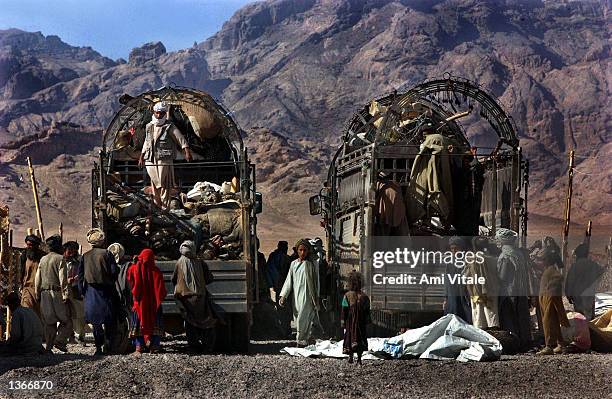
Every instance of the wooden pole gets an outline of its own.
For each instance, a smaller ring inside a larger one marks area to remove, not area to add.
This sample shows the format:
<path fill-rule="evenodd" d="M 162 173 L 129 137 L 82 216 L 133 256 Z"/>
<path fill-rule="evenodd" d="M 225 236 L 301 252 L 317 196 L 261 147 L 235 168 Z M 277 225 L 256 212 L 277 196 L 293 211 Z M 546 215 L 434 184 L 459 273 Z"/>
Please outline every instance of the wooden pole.
<path fill-rule="evenodd" d="M 15 290 L 18 285 L 16 276 L 17 272 L 17 268 L 15 265 L 15 257 L 13 249 L 13 231 L 11 228 L 9 231 L 9 251 L 10 249 L 9 256 L 10 256 L 9 261 L 8 275 L 9 281 L 9 286 L 10 290 Z"/>
<path fill-rule="evenodd" d="M 493 157 L 492 183 L 491 210 L 492 219 L 491 226 L 491 234 L 494 238 L 497 228 L 496 224 L 497 220 L 497 209 L 498 201 L 497 203 L 498 195 L 498 178 L 497 163 L 495 157 Z"/>
<path fill-rule="evenodd" d="M 63 222 L 60 222 L 59 229 L 58 227 L 58 232 L 62 240 L 63 243 Z"/>
<path fill-rule="evenodd" d="M 10 322 L 11 314 L 10 310 L 7 305 L 6 331 L 4 334 L 2 334 L 7 341 L 10 335 L 9 333 L 10 329 Z M 3 262 L 3 261 L 5 253 L 4 235 L 0 235 L 0 266 Z"/>
<path fill-rule="evenodd" d="M 568 187 L 565 206 L 564 225 L 562 235 L 563 233 L 562 254 L 562 260 L 564 265 L 567 266 L 568 260 L 568 237 L 570 225 L 571 217 L 571 206 L 573 190 L 574 161 L 574 150 L 571 150 L 569 154 L 568 182 Z M 568 269 L 564 266 L 564 270 Z"/>
<path fill-rule="evenodd" d="M 590 251 L 590 244 L 592 232 L 592 220 L 589 220 L 587 224 L 587 227 L 585 233 L 585 238 L 584 243 L 586 244 L 587 248 L 587 253 L 591 252 Z"/>
<path fill-rule="evenodd" d="M 33 193 L 38 225 L 41 239 L 43 240 L 45 239 L 41 212 L 40 208 L 39 199 L 36 180 L 30 157 L 27 157 L 27 161 L 30 175 L 31 179 Z"/>

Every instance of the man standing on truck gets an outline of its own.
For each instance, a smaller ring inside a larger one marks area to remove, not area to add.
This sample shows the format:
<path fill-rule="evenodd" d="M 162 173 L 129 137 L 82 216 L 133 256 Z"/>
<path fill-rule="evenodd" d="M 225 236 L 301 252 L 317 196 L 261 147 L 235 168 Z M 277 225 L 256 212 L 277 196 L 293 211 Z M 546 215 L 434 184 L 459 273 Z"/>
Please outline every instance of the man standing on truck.
<path fill-rule="evenodd" d="M 169 207 L 171 196 L 171 190 L 175 185 L 173 163 L 176 157 L 176 147 L 179 146 L 184 152 L 185 160 L 192 161 L 192 155 L 188 143 L 183 135 L 173 123 L 167 120 L 168 105 L 163 101 L 155 104 L 153 108 L 153 112 L 152 121 L 147 124 L 145 129 L 146 135 L 139 160 L 140 168 L 144 165 L 151 180 L 151 187 L 153 194 L 154 203 L 158 206 L 165 208 Z"/>

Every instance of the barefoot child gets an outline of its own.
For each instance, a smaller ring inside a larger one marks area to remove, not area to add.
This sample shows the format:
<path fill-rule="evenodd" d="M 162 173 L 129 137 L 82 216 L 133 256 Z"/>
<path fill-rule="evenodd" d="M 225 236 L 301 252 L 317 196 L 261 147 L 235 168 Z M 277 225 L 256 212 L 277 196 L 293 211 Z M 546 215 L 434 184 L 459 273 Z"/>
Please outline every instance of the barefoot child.
<path fill-rule="evenodd" d="M 342 303 L 342 325 L 345 331 L 344 336 L 343 353 L 350 355 L 348 359 L 349 363 L 353 363 L 353 354 L 357 353 L 357 364 L 361 365 L 361 361 L 362 353 L 368 350 L 366 327 L 371 322 L 370 309 L 370 302 L 368 296 L 362 292 L 362 287 L 363 281 L 360 273 L 353 271 L 349 276 L 348 286 L 349 290 L 344 296 Z"/>

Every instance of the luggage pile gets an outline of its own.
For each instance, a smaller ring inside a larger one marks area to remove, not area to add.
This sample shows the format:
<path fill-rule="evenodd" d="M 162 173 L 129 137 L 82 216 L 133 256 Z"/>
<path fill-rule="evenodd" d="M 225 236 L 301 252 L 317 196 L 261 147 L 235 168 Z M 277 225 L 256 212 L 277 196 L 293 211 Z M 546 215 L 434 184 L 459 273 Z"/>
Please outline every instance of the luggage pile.
<path fill-rule="evenodd" d="M 187 239 L 195 241 L 198 250 L 198 254 L 205 259 L 220 259 L 224 260 L 241 259 L 243 255 L 243 232 L 240 194 L 235 191 L 236 183 L 226 182 L 221 186 L 208 182 L 198 182 L 187 194 L 181 193 L 171 201 L 169 209 L 163 210 L 153 206 L 144 192 L 128 192 L 116 185 L 107 190 L 107 198 L 106 209 L 114 227 L 129 233 L 130 241 L 127 245 L 135 250 L 146 247 L 152 248 L 160 259 L 174 259 L 178 257 L 179 244 Z"/>

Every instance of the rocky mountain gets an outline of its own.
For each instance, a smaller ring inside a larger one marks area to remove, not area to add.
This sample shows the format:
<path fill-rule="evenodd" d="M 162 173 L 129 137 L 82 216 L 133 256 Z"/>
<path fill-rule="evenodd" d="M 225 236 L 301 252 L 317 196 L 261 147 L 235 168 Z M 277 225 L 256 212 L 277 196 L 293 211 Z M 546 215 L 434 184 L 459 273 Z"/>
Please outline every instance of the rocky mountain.
<path fill-rule="evenodd" d="M 598 215 L 598 223 L 612 224 L 612 170 L 610 130 L 610 44 L 609 3 L 599 1 L 353 0 L 272 0 L 243 6 L 213 37 L 188 49 L 168 53 L 162 43 L 149 43 L 132 51 L 128 60 L 110 60 L 90 49 L 69 46 L 56 37 L 14 30 L 0 31 L 0 143 L 39 133 L 56 121 L 70 122 L 92 129 L 104 128 L 118 108 L 118 96 L 125 92 L 133 94 L 172 83 L 202 89 L 223 100 L 248 134 L 247 140 L 259 163 L 261 188 L 296 198 L 294 205 L 274 204 L 269 211 L 276 216 L 272 224 L 290 220 L 292 213 L 304 211 L 306 195 L 315 192 L 339 138 L 340 129 L 356 108 L 378 95 L 448 73 L 471 79 L 496 96 L 516 122 L 522 145 L 531 162 L 530 211 L 552 217 L 562 217 L 561 206 L 550 207 L 551 200 L 561 205 L 567 168 L 566 153 L 571 147 L 577 150 L 576 196 L 574 220 L 582 222 L 590 215 Z M 478 125 L 468 126 L 469 135 L 478 135 Z M 279 152 L 283 157 L 268 157 Z"/>

